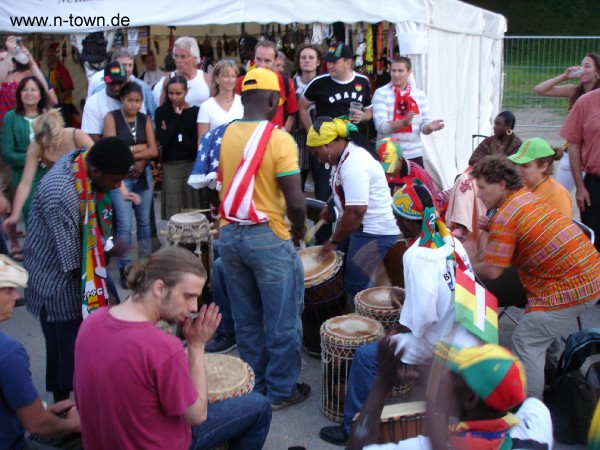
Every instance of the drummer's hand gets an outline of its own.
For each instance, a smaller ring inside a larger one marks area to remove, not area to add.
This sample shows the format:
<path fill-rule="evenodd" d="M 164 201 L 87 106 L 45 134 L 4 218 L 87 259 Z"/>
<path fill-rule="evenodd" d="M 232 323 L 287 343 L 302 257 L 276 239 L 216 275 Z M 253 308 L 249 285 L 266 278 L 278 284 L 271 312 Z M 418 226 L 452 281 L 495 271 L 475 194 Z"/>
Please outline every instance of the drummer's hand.
<path fill-rule="evenodd" d="M 377 376 L 382 384 L 389 389 L 398 384 L 404 384 L 415 379 L 419 376 L 415 371 L 405 372 L 402 361 L 401 362 L 402 350 L 396 356 L 396 344 L 385 337 L 379 342 L 377 359 L 378 365 L 378 371 Z"/>
<path fill-rule="evenodd" d="M 324 205 L 321 210 L 319 215 L 319 219 L 325 221 L 325 223 L 329 223 L 329 215 L 328 206 L 326 205 Z"/>
<path fill-rule="evenodd" d="M 306 235 L 307 229 L 306 225 L 303 224 L 301 228 L 296 228 L 293 224 L 291 228 L 293 236 L 293 237 L 299 241 L 302 241 Z"/>
<path fill-rule="evenodd" d="M 205 345 L 215 332 L 221 320 L 221 315 L 218 307 L 214 302 L 209 305 L 202 305 L 196 319 L 194 319 L 190 316 L 186 317 L 183 326 L 183 334 L 188 343 L 188 347 L 203 347 Z"/>
<path fill-rule="evenodd" d="M 326 240 L 322 245 L 321 251 L 320 252 L 317 258 L 321 261 L 325 259 L 329 254 L 337 248 L 337 245 L 335 244 L 329 240 Z"/>
<path fill-rule="evenodd" d="M 490 220 L 486 215 L 481 215 L 478 220 L 477 224 L 479 229 L 482 230 L 487 231 Z"/>

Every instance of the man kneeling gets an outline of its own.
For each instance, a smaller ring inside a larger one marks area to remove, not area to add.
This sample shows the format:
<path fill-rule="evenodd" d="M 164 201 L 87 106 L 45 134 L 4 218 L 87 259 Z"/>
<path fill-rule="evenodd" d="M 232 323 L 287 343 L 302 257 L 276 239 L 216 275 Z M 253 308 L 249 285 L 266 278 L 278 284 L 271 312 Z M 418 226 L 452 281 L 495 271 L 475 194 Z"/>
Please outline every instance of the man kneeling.
<path fill-rule="evenodd" d="M 85 450 L 154 448 L 187 449 L 212 448 L 226 441 L 230 442 L 229 449 L 261 449 L 266 439 L 271 422 L 271 406 L 266 397 L 255 393 L 207 405 L 207 380 L 204 362 L 204 346 L 216 329 L 221 317 L 215 304 L 201 306 L 197 319 L 192 319 L 191 314 L 197 312 L 197 301 L 206 280 L 205 270 L 193 254 L 182 248 L 167 248 L 154 253 L 146 262 L 133 266 L 127 278 L 133 297 L 120 305 L 97 310 L 82 323 L 76 342 L 74 386 L 77 405 L 80 412 L 82 436 Z M 182 324 L 188 346 L 185 352 L 178 339 L 159 330 L 154 324 L 161 319 L 173 324 Z"/>

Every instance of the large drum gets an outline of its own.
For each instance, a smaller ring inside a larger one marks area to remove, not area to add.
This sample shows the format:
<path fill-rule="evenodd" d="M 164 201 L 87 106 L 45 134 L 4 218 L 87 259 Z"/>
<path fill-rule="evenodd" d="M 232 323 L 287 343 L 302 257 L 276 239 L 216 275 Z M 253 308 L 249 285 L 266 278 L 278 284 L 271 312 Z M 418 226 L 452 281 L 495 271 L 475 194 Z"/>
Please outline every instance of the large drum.
<path fill-rule="evenodd" d="M 239 358 L 227 355 L 215 354 L 205 354 L 205 362 L 207 378 L 208 392 L 208 403 L 212 403 L 244 395 L 252 391 L 254 386 L 255 378 L 254 372 L 250 366 Z"/>
<path fill-rule="evenodd" d="M 380 425 L 380 444 L 391 443 L 397 443 L 403 440 L 415 437 L 425 434 L 424 425 L 424 421 L 426 406 L 424 401 L 417 401 L 415 402 L 409 402 L 387 405 L 383 408 Z M 357 414 L 353 421 L 358 420 L 360 414 Z"/>
<path fill-rule="evenodd" d="M 404 287 L 403 256 L 408 248 L 408 244 L 406 240 L 400 240 L 390 249 L 389 249 L 381 264 L 378 268 L 375 275 L 375 286 L 393 286 Z"/>
<path fill-rule="evenodd" d="M 332 252 L 322 261 L 317 260 L 322 246 L 315 246 L 297 251 L 303 263 L 305 276 L 304 311 L 302 315 L 303 331 L 303 341 L 305 348 L 309 354 L 319 357 L 321 353 L 321 343 L 319 331 L 321 326 L 325 320 L 343 314 L 345 306 L 345 295 L 343 287 L 342 267 L 343 257 L 341 253 L 336 251 Z"/>
<path fill-rule="evenodd" d="M 390 329 L 399 320 L 400 314 L 405 297 L 405 292 L 403 288 L 383 286 L 385 287 L 375 287 L 366 289 L 358 293 L 355 298 L 355 304 L 356 312 L 360 315 L 374 319 L 381 323 L 386 331 Z"/>
<path fill-rule="evenodd" d="M 323 413 L 328 419 L 339 422 L 343 422 L 344 404 L 346 389 L 346 383 L 355 351 L 358 347 L 378 340 L 384 333 L 382 325 L 375 320 L 354 314 L 351 314 L 332 318 L 324 322 L 320 331 L 322 342 L 322 386 L 321 409 Z"/>

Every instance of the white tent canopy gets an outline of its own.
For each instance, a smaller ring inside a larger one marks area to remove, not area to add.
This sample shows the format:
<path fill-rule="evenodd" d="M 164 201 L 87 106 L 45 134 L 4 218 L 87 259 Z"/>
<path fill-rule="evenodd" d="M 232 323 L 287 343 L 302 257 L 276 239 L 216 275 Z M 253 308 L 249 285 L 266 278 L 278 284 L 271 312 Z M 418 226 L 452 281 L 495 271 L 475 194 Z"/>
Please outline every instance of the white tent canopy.
<path fill-rule="evenodd" d="M 287 0 L 186 0 L 149 2 L 145 0 L 57 0 L 43 3 L 39 0 L 21 0 L 17 2 L 0 2 L 0 30 L 17 33 L 83 33 L 100 29 L 125 27 L 124 18 L 128 19 L 127 26 L 166 25 L 180 26 L 193 25 L 218 25 L 240 23 L 313 23 L 341 21 L 345 23 L 386 21 L 395 24 L 401 54 L 411 57 L 416 84 L 428 94 L 432 118 L 444 119 L 446 126 L 444 130 L 425 137 L 427 166 L 445 188 L 451 186 L 455 176 L 466 167 L 472 149 L 471 136 L 475 134 L 489 134 L 493 117 L 499 111 L 502 86 L 502 41 L 506 28 L 506 19 L 502 16 L 456 0 L 304 0 L 300 3 Z M 120 23 L 112 22 L 118 16 Z"/>

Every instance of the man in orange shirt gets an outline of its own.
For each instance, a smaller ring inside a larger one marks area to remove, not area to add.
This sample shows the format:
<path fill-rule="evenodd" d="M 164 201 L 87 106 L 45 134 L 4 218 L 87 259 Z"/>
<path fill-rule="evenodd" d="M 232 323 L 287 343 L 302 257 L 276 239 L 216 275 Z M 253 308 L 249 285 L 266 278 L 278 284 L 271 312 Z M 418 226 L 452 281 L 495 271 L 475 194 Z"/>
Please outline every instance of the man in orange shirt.
<path fill-rule="evenodd" d="M 481 255 L 470 246 L 466 245 L 475 272 L 478 276 L 489 279 L 496 279 L 511 265 L 518 269 L 520 279 L 527 292 L 527 305 L 525 313 L 513 334 L 512 349 L 522 361 L 527 374 L 529 396 L 542 397 L 544 385 L 545 353 L 551 345 L 554 351 L 560 350 L 560 345 L 555 345 L 565 330 L 565 325 L 574 324 L 577 317 L 592 307 L 600 296 L 600 255 L 576 224 L 559 212 L 547 206 L 533 194 L 523 187 L 514 165 L 503 155 L 487 156 L 475 165 L 471 174 L 479 189 L 478 196 L 489 210 L 496 210 L 488 225 L 489 238 Z"/>

